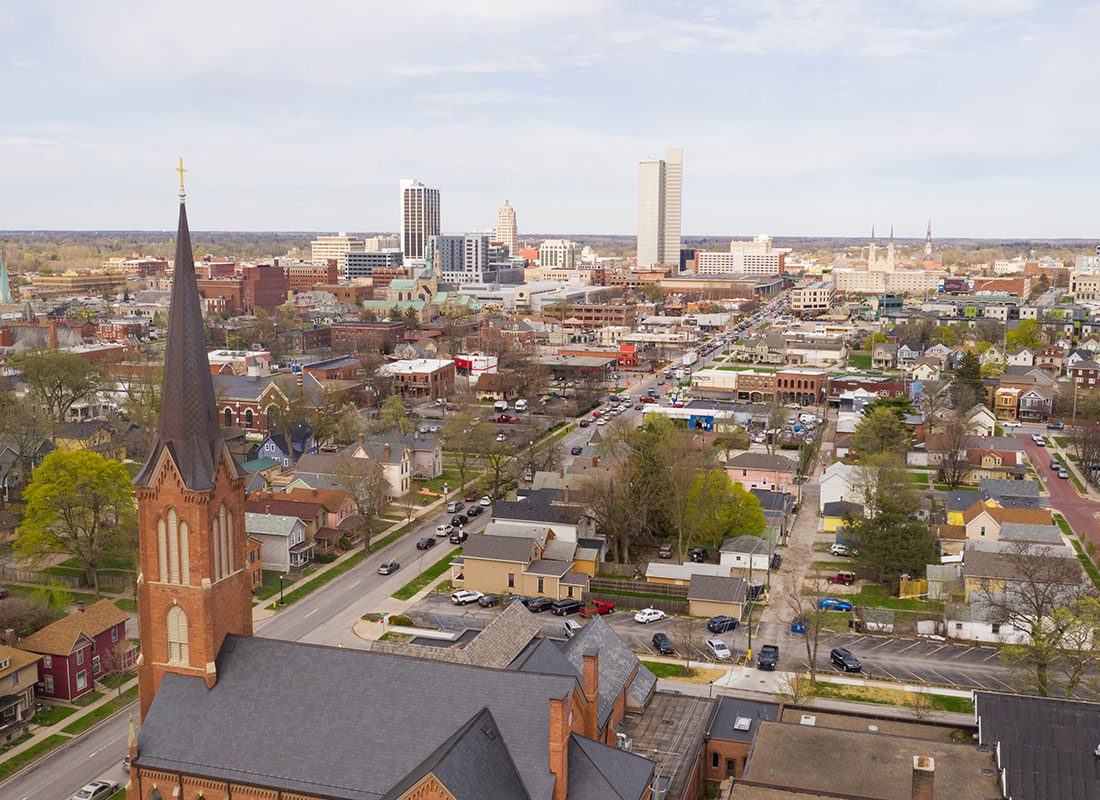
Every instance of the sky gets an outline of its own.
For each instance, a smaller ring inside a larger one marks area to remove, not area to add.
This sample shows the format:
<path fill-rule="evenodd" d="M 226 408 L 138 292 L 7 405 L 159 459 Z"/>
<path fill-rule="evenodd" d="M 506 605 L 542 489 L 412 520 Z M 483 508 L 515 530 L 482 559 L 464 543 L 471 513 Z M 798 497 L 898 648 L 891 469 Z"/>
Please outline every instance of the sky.
<path fill-rule="evenodd" d="M 929 217 L 939 237 L 1097 237 L 1100 100 L 1100 3 L 1023 0 L 740 0 L 732 2 L 573 0 L 383 0 L 152 3 L 0 0 L 0 229 L 156 230 L 174 228 L 177 157 L 186 158 L 190 223 L 197 230 L 388 231 L 398 227 L 398 180 L 413 177 L 441 190 L 444 231 L 491 228 L 505 198 L 516 208 L 519 232 L 632 234 L 636 232 L 638 160 L 676 146 L 684 149 L 684 235 L 860 235 L 894 226 L 898 236 L 922 236 Z"/>

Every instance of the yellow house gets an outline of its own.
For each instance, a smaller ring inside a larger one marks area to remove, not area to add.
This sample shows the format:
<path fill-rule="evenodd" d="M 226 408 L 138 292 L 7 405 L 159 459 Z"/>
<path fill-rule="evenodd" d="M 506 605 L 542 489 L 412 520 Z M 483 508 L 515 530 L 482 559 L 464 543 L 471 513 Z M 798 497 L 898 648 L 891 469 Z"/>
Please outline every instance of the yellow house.
<path fill-rule="evenodd" d="M 822 516 L 825 532 L 834 532 L 844 526 L 846 516 L 863 517 L 863 507 L 859 504 L 848 501 L 836 501 L 825 503 L 822 509 Z"/>
<path fill-rule="evenodd" d="M 726 576 L 702 575 L 692 575 L 688 591 L 689 615 L 699 617 L 729 616 L 741 618 L 747 597 L 747 583 L 744 579 Z"/>
<path fill-rule="evenodd" d="M 972 492 L 960 491 L 959 495 L 966 495 L 959 502 L 963 504 L 956 508 L 952 508 L 952 500 L 948 499 L 947 522 L 948 525 L 957 526 L 965 526 L 965 520 L 964 515 L 972 506 L 981 501 L 977 500 L 977 495 Z M 985 505 L 992 507 L 999 506 L 994 500 L 990 499 L 984 501 Z"/>
<path fill-rule="evenodd" d="M 989 505 L 977 500 L 963 515 L 967 540 L 999 541 L 1002 524 L 1013 523 L 1031 525 L 1050 526 L 1054 524 L 1051 512 L 1046 509 L 1003 508 L 995 505 Z"/>
<path fill-rule="evenodd" d="M 462 556 L 452 561 L 452 584 L 456 587 L 487 593 L 548 597 L 552 599 L 581 598 L 588 585 L 589 576 L 595 573 L 598 553 L 577 547 L 575 543 L 555 539 L 552 533 L 548 530 L 536 537 L 482 534 L 471 535 L 464 545 Z"/>
<path fill-rule="evenodd" d="M 124 460 L 126 455 L 125 447 L 120 445 L 112 445 L 112 437 L 109 424 L 102 420 L 91 420 L 87 421 L 65 423 L 59 426 L 53 437 L 56 449 L 66 451 L 91 450 L 99 453 L 105 457 L 116 460 Z"/>

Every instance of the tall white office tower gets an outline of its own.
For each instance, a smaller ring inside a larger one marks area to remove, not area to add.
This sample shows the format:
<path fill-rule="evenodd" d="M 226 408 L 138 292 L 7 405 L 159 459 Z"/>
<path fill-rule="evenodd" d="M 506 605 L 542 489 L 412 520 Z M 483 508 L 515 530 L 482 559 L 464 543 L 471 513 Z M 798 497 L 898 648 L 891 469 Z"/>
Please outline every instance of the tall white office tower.
<path fill-rule="evenodd" d="M 498 210 L 498 220 L 495 235 L 495 239 L 508 247 L 509 255 L 514 255 L 516 251 L 517 237 L 517 227 L 515 209 L 507 202 Z"/>
<path fill-rule="evenodd" d="M 423 258 L 431 236 L 440 234 L 440 190 L 430 188 L 416 180 L 404 179 L 401 183 L 400 218 L 401 247 L 405 258 Z"/>
<path fill-rule="evenodd" d="M 637 262 L 639 266 L 658 266 L 678 265 L 680 256 L 683 155 L 682 149 L 669 149 L 666 159 L 650 158 L 639 162 Z"/>

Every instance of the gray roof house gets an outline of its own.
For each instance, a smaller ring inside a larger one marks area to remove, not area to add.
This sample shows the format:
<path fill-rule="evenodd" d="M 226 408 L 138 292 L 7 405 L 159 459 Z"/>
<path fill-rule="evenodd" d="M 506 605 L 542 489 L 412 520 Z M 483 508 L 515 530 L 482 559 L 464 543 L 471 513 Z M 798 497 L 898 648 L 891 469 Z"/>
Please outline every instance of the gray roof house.
<path fill-rule="evenodd" d="M 245 529 L 247 534 L 261 542 L 261 556 L 264 567 L 282 571 L 299 569 L 307 564 L 312 558 L 314 543 L 306 540 L 306 528 L 300 517 L 276 514 L 246 512 L 245 517 Z"/>

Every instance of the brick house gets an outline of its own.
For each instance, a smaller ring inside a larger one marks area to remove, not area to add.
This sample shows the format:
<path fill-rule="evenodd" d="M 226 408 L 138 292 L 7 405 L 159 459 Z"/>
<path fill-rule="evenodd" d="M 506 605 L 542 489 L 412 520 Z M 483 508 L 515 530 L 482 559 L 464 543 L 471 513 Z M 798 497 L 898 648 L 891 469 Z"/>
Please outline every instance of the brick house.
<path fill-rule="evenodd" d="M 455 384 L 455 366 L 453 361 L 448 359 L 418 359 L 414 360 L 402 360 L 386 364 L 379 368 L 379 373 L 393 377 L 395 389 L 404 397 L 419 399 L 433 399 L 443 398 L 453 393 Z"/>
<path fill-rule="evenodd" d="M 88 606 L 81 605 L 78 610 L 36 632 L 19 643 L 21 649 L 42 655 L 38 673 L 39 695 L 71 702 L 93 690 L 95 679 L 104 671 L 106 656 L 120 644 L 126 645 L 125 627 L 128 616 L 111 601 L 105 599 Z"/>
<path fill-rule="evenodd" d="M 355 513 L 355 504 L 352 498 L 347 492 L 336 489 L 293 487 L 284 493 L 286 499 L 322 505 L 325 513 L 324 521 L 321 527 L 337 528 L 346 519 Z"/>
<path fill-rule="evenodd" d="M 263 575 L 262 544 L 259 540 L 249 536 L 246 540 L 245 555 L 246 569 L 249 575 L 249 584 L 253 592 L 263 584 Z"/>
<path fill-rule="evenodd" d="M 800 494 L 800 486 L 795 482 L 797 465 L 793 459 L 780 455 L 770 455 L 752 452 L 742 452 L 727 460 L 726 471 L 732 481 L 740 483 L 746 491 L 759 488 L 780 492 L 786 492 L 797 498 Z"/>
<path fill-rule="evenodd" d="M 756 734 L 762 721 L 774 721 L 780 718 L 780 706 L 775 703 L 763 702 L 736 697 L 727 696 L 719 698 L 705 737 L 706 748 L 705 759 L 705 777 L 708 782 L 720 782 L 732 777 L 741 779 Z"/>

